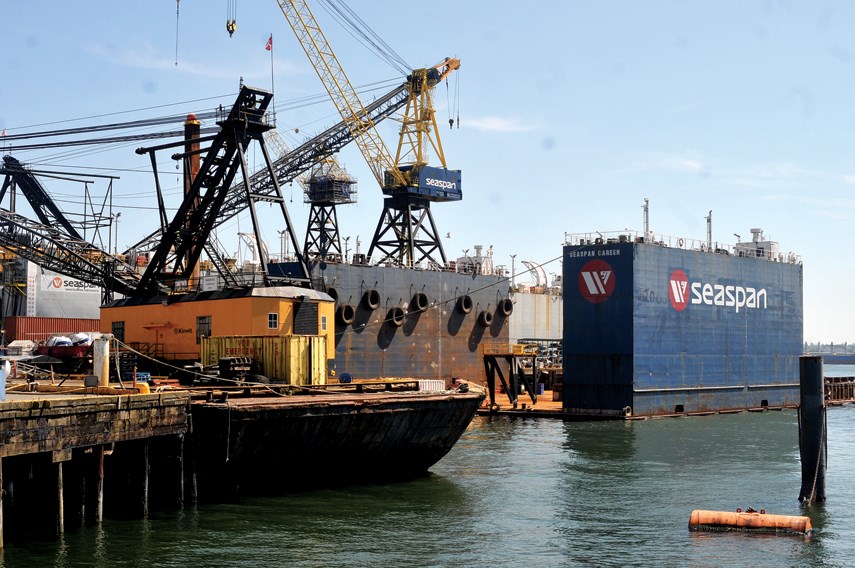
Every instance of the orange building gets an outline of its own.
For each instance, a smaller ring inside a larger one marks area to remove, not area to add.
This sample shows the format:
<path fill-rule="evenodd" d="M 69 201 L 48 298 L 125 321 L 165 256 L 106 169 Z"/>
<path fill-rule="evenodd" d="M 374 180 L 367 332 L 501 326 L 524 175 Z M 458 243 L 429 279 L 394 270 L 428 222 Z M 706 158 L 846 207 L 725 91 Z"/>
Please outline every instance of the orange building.
<path fill-rule="evenodd" d="M 100 327 L 102 332 L 111 333 L 122 342 L 140 351 L 155 354 L 160 359 L 176 362 L 200 361 L 202 337 L 259 336 L 319 336 L 324 338 L 327 366 L 331 368 L 335 353 L 334 330 L 334 301 L 327 294 L 308 289 L 288 286 L 220 290 L 143 298 L 122 298 L 102 307 L 100 314 Z"/>

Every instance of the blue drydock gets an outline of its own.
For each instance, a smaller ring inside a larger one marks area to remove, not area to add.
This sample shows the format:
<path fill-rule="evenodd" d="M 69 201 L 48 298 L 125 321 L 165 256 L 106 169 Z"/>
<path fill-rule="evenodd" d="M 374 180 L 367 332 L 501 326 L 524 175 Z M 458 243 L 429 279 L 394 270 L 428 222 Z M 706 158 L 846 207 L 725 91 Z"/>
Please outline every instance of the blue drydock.
<path fill-rule="evenodd" d="M 803 269 L 799 260 L 748 248 L 706 250 L 706 246 L 691 250 L 633 238 L 581 240 L 564 247 L 564 373 L 563 410 L 583 414 L 644 416 L 797 405 L 799 398 L 799 358 L 803 348 Z"/>

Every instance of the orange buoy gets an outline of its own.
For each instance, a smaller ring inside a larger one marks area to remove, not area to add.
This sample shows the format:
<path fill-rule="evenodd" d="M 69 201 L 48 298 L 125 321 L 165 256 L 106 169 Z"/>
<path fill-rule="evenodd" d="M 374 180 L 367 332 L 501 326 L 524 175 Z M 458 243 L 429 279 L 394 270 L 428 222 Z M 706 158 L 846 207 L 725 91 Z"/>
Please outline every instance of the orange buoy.
<path fill-rule="evenodd" d="M 736 512 L 701 510 L 692 511 L 689 522 L 689 530 L 755 530 L 776 532 L 780 531 L 807 534 L 812 530 L 811 519 L 805 516 L 798 516 L 767 514 L 762 510 L 758 512 L 750 508 L 745 512 L 738 508 Z"/>

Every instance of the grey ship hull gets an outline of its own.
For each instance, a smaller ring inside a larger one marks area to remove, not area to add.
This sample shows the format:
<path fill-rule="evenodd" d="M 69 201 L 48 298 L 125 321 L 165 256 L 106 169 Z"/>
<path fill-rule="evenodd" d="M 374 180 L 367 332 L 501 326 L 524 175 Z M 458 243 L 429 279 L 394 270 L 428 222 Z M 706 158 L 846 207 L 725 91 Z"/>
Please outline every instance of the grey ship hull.
<path fill-rule="evenodd" d="M 488 343 L 509 343 L 509 318 L 501 308 L 502 301 L 508 297 L 508 279 L 500 276 L 330 263 L 318 263 L 311 268 L 314 282 L 322 282 L 328 292 L 337 299 L 337 314 L 341 314 L 344 305 L 353 308 L 351 324 L 345 323 L 340 316 L 336 317 L 336 349 L 333 367 L 338 375 L 349 373 L 356 379 L 395 377 L 450 380 L 452 376 L 471 381 L 484 382 L 484 369 L 481 346 Z M 427 296 L 427 308 L 420 312 L 412 300 L 419 292 Z M 406 315 L 397 327 L 390 319 L 390 312 L 399 307 Z M 471 298 L 471 309 L 467 314 L 459 307 L 459 298 L 464 296 Z M 376 307 L 372 308 L 364 296 L 368 290 L 376 290 Z M 487 326 L 483 325 L 485 319 L 493 319 Z M 489 313 L 491 318 L 485 318 L 481 312 Z"/>

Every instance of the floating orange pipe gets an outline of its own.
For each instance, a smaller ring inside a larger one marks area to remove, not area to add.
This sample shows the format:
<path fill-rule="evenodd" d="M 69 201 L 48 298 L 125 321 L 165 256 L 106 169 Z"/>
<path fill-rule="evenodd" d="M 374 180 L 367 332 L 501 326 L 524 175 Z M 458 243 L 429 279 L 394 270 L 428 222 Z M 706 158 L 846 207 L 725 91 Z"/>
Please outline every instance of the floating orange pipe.
<path fill-rule="evenodd" d="M 745 512 L 738 508 L 736 512 L 701 510 L 692 511 L 689 522 L 689 530 L 718 529 L 764 530 L 771 531 L 784 531 L 808 534 L 812 529 L 811 520 L 805 516 L 797 516 L 766 514 L 764 510 L 757 512 L 753 511 Z"/>

